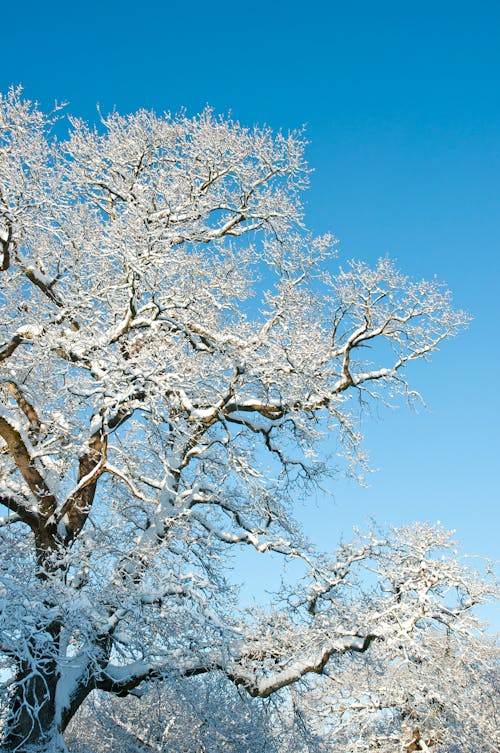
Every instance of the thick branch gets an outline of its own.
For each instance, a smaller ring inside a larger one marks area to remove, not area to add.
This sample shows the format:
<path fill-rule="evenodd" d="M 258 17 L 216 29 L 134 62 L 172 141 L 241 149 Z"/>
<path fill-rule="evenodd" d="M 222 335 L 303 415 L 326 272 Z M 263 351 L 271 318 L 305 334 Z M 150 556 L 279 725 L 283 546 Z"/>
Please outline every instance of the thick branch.
<path fill-rule="evenodd" d="M 10 263 L 10 246 L 12 239 L 12 225 L 9 221 L 7 225 L 7 230 L 0 233 L 0 245 L 2 253 L 0 265 L 0 271 L 5 271 L 9 269 Z"/>
<path fill-rule="evenodd" d="M 71 494 L 67 498 L 58 514 L 57 519 L 58 526 L 62 526 L 62 534 L 66 545 L 74 540 L 83 528 L 92 507 L 98 480 L 105 470 L 107 443 L 107 435 L 101 425 L 98 430 L 93 433 L 89 441 L 89 451 L 80 456 L 77 485 Z"/>
<path fill-rule="evenodd" d="M 106 426 L 101 414 L 99 421 L 99 426 L 92 434 L 88 443 L 88 451 L 80 456 L 76 487 L 68 496 L 57 515 L 57 523 L 66 544 L 72 542 L 79 534 L 85 524 L 93 504 L 99 478 L 108 469 L 106 464 L 107 458 L 108 432 L 116 429 L 126 421 L 134 413 L 131 408 L 124 406 L 119 406 L 112 415 L 108 417 Z M 138 391 L 134 397 L 140 399 L 144 394 Z"/>
<path fill-rule="evenodd" d="M 0 348 L 0 363 L 10 357 L 17 348 L 26 338 L 24 335 L 17 333 L 13 335 L 9 342 L 3 344 Z"/>
<path fill-rule="evenodd" d="M 25 266 L 20 263 L 20 267 L 28 279 L 50 300 L 59 308 L 64 308 L 64 303 L 54 292 L 52 288 L 55 282 L 55 280 L 48 282 L 40 271 L 31 266 Z"/>
<path fill-rule="evenodd" d="M 22 411 L 29 421 L 30 429 L 33 433 L 38 433 L 41 425 L 41 421 L 35 408 L 26 398 L 18 386 L 18 385 L 11 381 L 6 382 L 6 387 L 13 397 Z"/>
<path fill-rule="evenodd" d="M 0 519 L 0 525 L 2 526 L 12 524 L 12 523 L 22 521 L 32 528 L 37 527 L 39 520 L 39 516 L 34 511 L 27 508 L 23 502 L 10 495 L 2 494 L 0 496 L 0 505 L 2 505 L 15 514 L 15 515 Z"/>
<path fill-rule="evenodd" d="M 298 681 L 307 674 L 322 674 L 328 662 L 332 656 L 349 652 L 364 653 L 378 636 L 371 634 L 364 636 L 348 636 L 331 644 L 315 657 L 297 661 L 287 668 L 279 671 L 272 675 L 257 680 L 253 680 L 236 673 L 226 672 L 227 676 L 237 685 L 242 685 L 252 697 L 266 698 L 275 692 Z"/>
<path fill-rule="evenodd" d="M 54 512 L 56 508 L 56 500 L 39 471 L 36 468 L 24 441 L 19 431 L 4 417 L 0 415 L 0 435 L 4 440 L 11 455 L 18 468 L 32 492 L 40 504 L 40 516 L 44 519 L 49 518 Z"/>
<path fill-rule="evenodd" d="M 308 674 L 322 674 L 328 662 L 332 656 L 349 652 L 364 653 L 378 636 L 368 633 L 366 636 L 351 635 L 335 641 L 315 657 L 296 661 L 287 668 L 279 670 L 273 674 L 259 679 L 251 672 L 242 671 L 235 667 L 230 669 L 219 659 L 208 658 L 206 663 L 197 663 L 180 669 L 180 673 L 187 678 L 215 671 L 222 671 L 236 686 L 241 686 L 253 697 L 266 698 L 281 689 L 295 683 Z M 161 663 L 138 661 L 130 665 L 121 667 L 109 665 L 96 681 L 96 687 L 120 696 L 126 696 L 143 682 L 154 679 L 161 679 L 169 669 Z"/>

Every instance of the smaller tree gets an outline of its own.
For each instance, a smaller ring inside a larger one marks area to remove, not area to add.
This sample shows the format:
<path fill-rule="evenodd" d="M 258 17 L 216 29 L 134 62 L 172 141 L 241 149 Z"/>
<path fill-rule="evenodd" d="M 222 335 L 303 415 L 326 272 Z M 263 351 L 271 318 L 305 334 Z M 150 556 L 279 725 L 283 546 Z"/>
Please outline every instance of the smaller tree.
<path fill-rule="evenodd" d="M 386 753 L 422 751 L 437 753 L 497 753 L 500 743 L 498 720 L 499 716 L 500 658 L 497 646 L 485 635 L 452 635 L 446 631 L 424 636 L 404 655 L 387 652 L 386 647 L 376 646 L 369 654 L 352 657 L 352 661 L 342 674 L 342 681 L 330 670 L 304 692 L 298 689 L 292 691 L 295 705 L 314 730 L 319 731 L 325 751 L 332 753 Z"/>

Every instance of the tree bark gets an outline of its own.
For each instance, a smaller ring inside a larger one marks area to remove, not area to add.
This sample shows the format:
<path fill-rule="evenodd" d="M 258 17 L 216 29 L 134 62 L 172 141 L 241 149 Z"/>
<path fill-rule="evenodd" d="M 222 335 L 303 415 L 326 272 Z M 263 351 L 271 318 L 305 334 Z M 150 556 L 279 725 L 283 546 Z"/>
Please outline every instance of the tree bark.
<path fill-rule="evenodd" d="M 1 749 L 6 752 L 27 753 L 37 749 L 46 751 L 58 750 L 54 745 L 61 731 L 56 728 L 57 711 L 56 706 L 56 693 L 59 677 L 57 665 L 52 649 L 57 641 L 60 630 L 60 625 L 50 627 L 47 632 L 50 636 L 48 649 L 43 656 L 33 643 L 33 655 L 19 661 L 16 676 L 16 683 L 6 723 L 5 733 Z"/>

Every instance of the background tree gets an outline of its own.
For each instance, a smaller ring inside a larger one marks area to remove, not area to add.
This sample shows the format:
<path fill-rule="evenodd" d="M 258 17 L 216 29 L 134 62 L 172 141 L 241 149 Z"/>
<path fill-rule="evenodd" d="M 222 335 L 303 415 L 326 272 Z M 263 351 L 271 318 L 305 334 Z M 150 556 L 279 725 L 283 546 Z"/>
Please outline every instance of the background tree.
<path fill-rule="evenodd" d="M 345 585 L 360 561 L 399 562 L 402 541 L 370 539 L 344 546 L 333 560 L 316 556 L 294 526 L 290 506 L 328 471 L 329 463 L 315 449 L 327 432 L 334 432 L 353 466 L 363 462 L 357 420 L 358 406 L 399 393 L 411 397 L 405 375 L 409 361 L 425 358 L 466 323 L 468 317 L 451 309 L 449 293 L 437 282 L 411 282 L 384 259 L 373 269 L 354 261 L 333 274 L 333 239 L 311 237 L 303 228 L 299 193 L 308 183 L 301 136 L 246 128 L 205 111 L 200 117 L 112 114 L 93 129 L 74 118 L 63 141 L 53 136 L 54 120 L 12 91 L 0 102 L 0 227 L 1 503 L 7 511 L 2 521 L 2 649 L 7 673 L 3 747 L 7 751 L 63 747 L 62 732 L 84 700 L 94 688 L 122 696 L 172 672 L 185 677 L 220 671 L 253 696 L 265 697 L 311 672 L 321 672 L 333 657 L 364 650 L 396 633 L 403 645 L 419 626 L 437 620 L 450 626 L 486 593 L 484 581 L 464 572 L 457 583 L 445 564 L 432 568 L 432 546 L 442 544 L 441 533 L 429 534 L 430 582 L 427 569 L 401 571 L 396 582 L 379 567 L 379 595 L 361 614 Z M 290 599 L 290 607 L 251 620 L 238 612 L 236 595 L 223 575 L 228 553 L 246 547 L 304 560 L 311 577 Z M 443 597 L 456 585 L 458 599 L 453 607 Z"/>

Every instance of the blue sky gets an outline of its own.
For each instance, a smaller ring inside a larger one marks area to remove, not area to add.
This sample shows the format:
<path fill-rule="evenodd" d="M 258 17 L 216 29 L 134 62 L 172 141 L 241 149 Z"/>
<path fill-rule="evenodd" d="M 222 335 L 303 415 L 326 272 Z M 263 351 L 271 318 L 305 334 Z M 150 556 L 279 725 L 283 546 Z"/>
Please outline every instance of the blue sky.
<path fill-rule="evenodd" d="M 21 4 L 9 3 L 2 9 L 0 89 L 22 82 L 27 96 L 50 108 L 55 99 L 70 101 L 70 112 L 93 120 L 98 102 L 102 110 L 132 111 L 140 107 L 195 113 L 207 104 L 250 125 L 256 122 L 286 129 L 307 125 L 309 163 L 315 170 L 306 200 L 307 222 L 316 232 L 333 231 L 340 240 L 341 258 L 359 257 L 371 261 L 386 253 L 397 259 L 402 270 L 417 277 L 437 276 L 449 283 L 458 306 L 475 316 L 468 332 L 444 346 L 428 367 L 414 369 L 413 385 L 423 393 L 429 409 L 417 413 L 383 411 L 364 425 L 373 466 L 381 470 L 371 476 L 368 490 L 340 480 L 335 487 L 335 502 L 318 499 L 303 517 L 307 531 L 325 547 L 333 544 L 355 524 L 362 524 L 373 512 L 381 522 L 406 522 L 413 519 L 438 520 L 456 530 L 465 550 L 498 558 L 500 521 L 498 484 L 500 404 L 499 285 L 500 206 L 500 5 L 496 2 L 317 2 L 211 2 L 73 3 L 28 1 Z"/>

